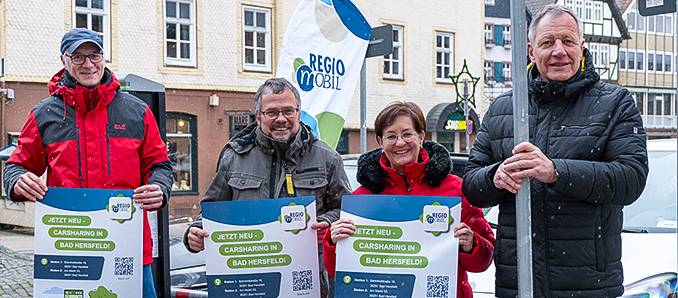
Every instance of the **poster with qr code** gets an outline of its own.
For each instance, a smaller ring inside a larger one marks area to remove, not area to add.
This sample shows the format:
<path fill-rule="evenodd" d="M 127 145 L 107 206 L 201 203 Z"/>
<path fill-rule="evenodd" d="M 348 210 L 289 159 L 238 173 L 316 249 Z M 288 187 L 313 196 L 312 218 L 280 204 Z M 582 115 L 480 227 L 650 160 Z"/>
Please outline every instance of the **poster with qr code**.
<path fill-rule="evenodd" d="M 229 297 L 297 297 L 320 298 L 320 279 L 318 254 L 317 233 L 311 226 L 316 220 L 316 211 L 315 196 L 288 198 L 240 201 L 202 202 L 203 228 L 211 235 L 205 239 L 205 252 L 208 294 L 210 298 Z"/>
<path fill-rule="evenodd" d="M 353 220 L 356 227 L 355 233 L 346 239 L 337 242 L 336 251 L 335 297 L 368 298 L 395 298 L 428 297 L 442 298 L 456 297 L 457 291 L 458 248 L 459 242 L 454 236 L 454 227 L 460 223 L 461 199 L 456 197 L 400 196 L 374 195 L 356 195 L 342 197 L 341 218 L 348 218 Z"/>
<path fill-rule="evenodd" d="M 33 297 L 45 298 L 142 297 L 143 211 L 132 199 L 133 190 L 84 189 L 62 188 L 50 187 L 43 200 L 36 201 L 35 218 L 34 293 Z"/>

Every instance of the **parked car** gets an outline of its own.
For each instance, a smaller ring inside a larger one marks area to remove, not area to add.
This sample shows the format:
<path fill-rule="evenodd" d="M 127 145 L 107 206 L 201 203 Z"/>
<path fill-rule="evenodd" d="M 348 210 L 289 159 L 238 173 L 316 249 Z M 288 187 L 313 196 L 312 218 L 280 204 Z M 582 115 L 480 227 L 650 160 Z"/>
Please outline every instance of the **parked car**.
<path fill-rule="evenodd" d="M 632 298 L 643 297 L 661 298 L 678 297 L 676 290 L 677 254 L 676 215 L 677 189 L 676 139 L 648 141 L 649 173 L 646 187 L 644 191 L 636 202 L 624 208 L 624 223 L 622 235 L 622 258 L 625 292 L 622 297 Z M 469 282 L 473 288 L 475 297 L 494 297 L 495 267 L 491 266 L 488 270 L 482 273 L 469 273 Z M 496 227 L 498 211 L 496 206 L 489 209 L 486 213 L 486 218 L 490 224 Z"/>

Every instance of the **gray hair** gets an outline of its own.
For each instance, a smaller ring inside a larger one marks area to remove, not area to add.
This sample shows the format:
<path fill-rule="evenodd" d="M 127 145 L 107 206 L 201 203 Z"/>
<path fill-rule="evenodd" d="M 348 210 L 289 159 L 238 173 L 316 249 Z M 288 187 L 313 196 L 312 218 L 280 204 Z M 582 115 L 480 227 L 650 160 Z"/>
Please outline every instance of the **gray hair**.
<path fill-rule="evenodd" d="M 283 78 L 272 78 L 265 81 L 259 88 L 255 95 L 255 111 L 260 112 L 261 105 L 261 101 L 263 93 L 270 90 L 274 94 L 278 94 L 283 93 L 286 88 L 291 90 L 295 97 L 298 109 L 301 108 L 301 103 L 300 96 L 298 91 L 287 79 Z"/>
<path fill-rule="evenodd" d="M 556 4 L 551 4 L 546 6 L 539 11 L 533 19 L 529 27 L 528 36 L 528 42 L 530 43 L 534 42 L 537 27 L 542 18 L 547 15 L 558 15 L 566 13 L 572 16 L 577 24 L 579 35 L 579 41 L 584 40 L 583 24 L 580 18 L 578 18 L 576 14 L 573 10 L 562 5 Z"/>

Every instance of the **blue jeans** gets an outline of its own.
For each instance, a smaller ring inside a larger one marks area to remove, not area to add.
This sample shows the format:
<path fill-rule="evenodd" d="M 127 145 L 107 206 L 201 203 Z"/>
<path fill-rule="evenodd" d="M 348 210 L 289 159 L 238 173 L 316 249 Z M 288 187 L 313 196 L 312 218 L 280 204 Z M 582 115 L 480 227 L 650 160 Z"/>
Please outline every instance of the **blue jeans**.
<path fill-rule="evenodd" d="M 157 298 L 157 295 L 155 290 L 153 277 L 150 263 L 149 265 L 144 265 L 143 268 L 143 298 Z"/>

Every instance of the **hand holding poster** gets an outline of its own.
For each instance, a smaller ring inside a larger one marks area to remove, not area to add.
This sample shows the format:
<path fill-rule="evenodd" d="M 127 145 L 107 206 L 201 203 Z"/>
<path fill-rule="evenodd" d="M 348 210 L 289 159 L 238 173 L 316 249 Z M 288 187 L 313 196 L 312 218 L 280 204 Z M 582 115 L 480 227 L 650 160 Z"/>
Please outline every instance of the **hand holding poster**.
<path fill-rule="evenodd" d="M 457 197 L 439 197 L 364 195 L 343 197 L 341 217 L 354 220 L 356 231 L 352 236 L 344 240 L 338 241 L 336 249 L 337 255 L 335 282 L 335 297 L 375 297 L 379 298 L 430 297 L 456 297 L 458 240 L 453 233 L 454 226 L 460 222 L 461 200 Z"/>
<path fill-rule="evenodd" d="M 36 201 L 34 285 L 34 297 L 74 298 L 95 297 L 99 298 L 132 297 L 142 297 L 142 277 L 143 213 L 138 204 L 133 203 L 131 190 L 78 189 L 50 187 L 43 200 Z"/>
<path fill-rule="evenodd" d="M 301 297 L 320 298 L 317 232 L 309 227 L 316 222 L 316 214 L 315 197 L 296 197 L 293 198 L 238 201 L 206 202 L 202 203 L 203 227 L 210 235 L 205 241 L 206 272 L 208 276 L 208 291 L 210 297 Z"/>

